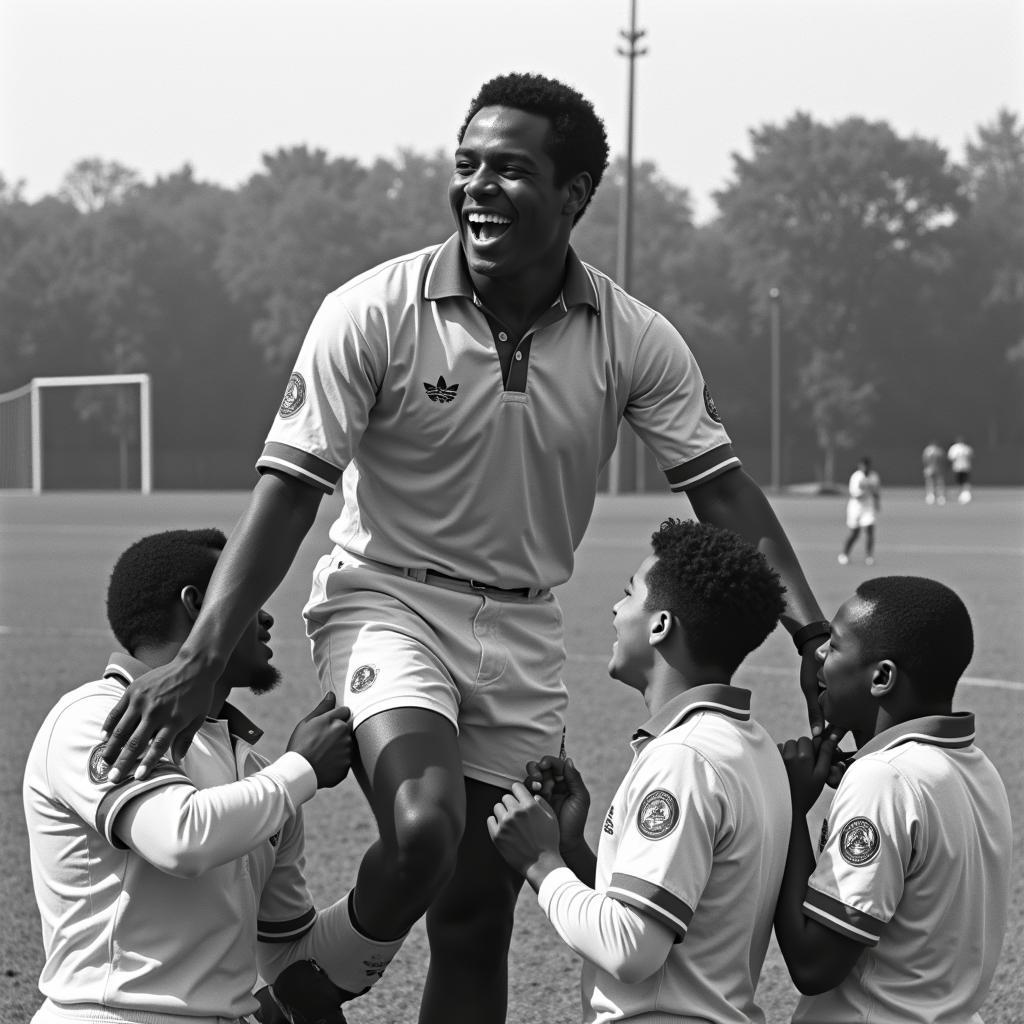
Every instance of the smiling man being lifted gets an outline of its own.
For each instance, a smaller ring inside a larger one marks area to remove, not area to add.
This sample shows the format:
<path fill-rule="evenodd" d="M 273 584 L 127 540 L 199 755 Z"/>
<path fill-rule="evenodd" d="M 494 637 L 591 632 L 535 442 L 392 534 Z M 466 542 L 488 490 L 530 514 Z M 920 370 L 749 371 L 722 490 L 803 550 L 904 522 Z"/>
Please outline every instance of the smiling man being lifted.
<path fill-rule="evenodd" d="M 491 1024 L 506 1019 L 508 950 L 520 878 L 495 851 L 485 828 L 492 806 L 562 735 L 566 702 L 562 613 L 551 589 L 568 579 L 623 417 L 653 451 L 673 492 L 686 492 L 698 517 L 734 530 L 759 545 L 788 586 L 785 623 L 808 658 L 804 675 L 812 716 L 818 716 L 813 653 L 827 627 L 783 531 L 761 491 L 741 468 L 698 366 L 674 326 L 575 255 L 569 237 L 600 182 L 609 154 L 603 126 L 587 99 L 557 80 L 515 73 L 493 79 L 480 89 L 461 128 L 449 196 L 458 231 L 448 241 L 375 267 L 327 296 L 309 328 L 265 445 L 250 506 L 228 543 L 191 636 L 175 662 L 140 679 L 110 717 L 106 756 L 124 774 L 142 752 L 142 772 L 190 739 L 207 709 L 209 682 L 247 620 L 282 581 L 325 495 L 341 484 L 345 504 L 329 532 L 333 547 L 319 560 L 304 615 L 321 684 L 351 710 L 358 754 L 353 767 L 376 817 L 380 837 L 365 852 L 349 900 L 350 992 L 357 995 L 378 979 L 414 922 L 426 911 L 431 953 L 420 1022 Z"/>

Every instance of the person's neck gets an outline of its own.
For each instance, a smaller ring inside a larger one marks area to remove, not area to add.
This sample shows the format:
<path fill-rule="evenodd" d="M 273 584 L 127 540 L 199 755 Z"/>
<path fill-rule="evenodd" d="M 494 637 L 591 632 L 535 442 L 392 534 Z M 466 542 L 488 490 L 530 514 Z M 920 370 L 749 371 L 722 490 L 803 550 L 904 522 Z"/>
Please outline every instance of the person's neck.
<path fill-rule="evenodd" d="M 731 685 L 731 676 L 718 668 L 692 668 L 681 671 L 666 664 L 653 673 L 643 691 L 643 696 L 650 715 L 655 715 L 672 700 L 694 688 L 710 684 L 723 685 Z"/>
<path fill-rule="evenodd" d="M 892 728 L 920 718 L 936 716 L 947 716 L 953 713 L 951 702 L 941 702 L 933 704 L 917 703 L 893 706 L 879 706 L 873 731 L 867 730 L 851 730 L 858 749 L 876 736 Z"/>
<path fill-rule="evenodd" d="M 513 277 L 492 278 L 470 272 L 474 288 L 485 306 L 517 338 L 521 337 L 555 301 L 562 290 L 565 274 L 565 257 L 560 263 L 553 265 L 542 265 L 530 268 Z"/>

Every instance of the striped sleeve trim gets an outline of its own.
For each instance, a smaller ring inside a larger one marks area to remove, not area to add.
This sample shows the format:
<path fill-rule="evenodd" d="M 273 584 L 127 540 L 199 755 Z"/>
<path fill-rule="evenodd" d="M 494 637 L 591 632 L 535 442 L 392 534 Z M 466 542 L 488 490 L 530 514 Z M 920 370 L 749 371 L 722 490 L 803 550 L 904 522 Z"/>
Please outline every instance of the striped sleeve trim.
<path fill-rule="evenodd" d="M 317 916 L 315 908 L 311 906 L 298 917 L 285 921 L 271 921 L 259 920 L 257 924 L 259 941 L 270 943 L 283 943 L 293 941 L 308 932 L 312 927 Z"/>
<path fill-rule="evenodd" d="M 856 909 L 812 888 L 808 888 L 803 904 L 803 910 L 805 915 L 834 931 L 867 945 L 874 945 L 878 943 L 884 923 L 863 912 Z"/>
<path fill-rule="evenodd" d="M 614 873 L 606 894 L 641 911 L 662 923 L 682 939 L 685 935 L 694 912 L 685 902 L 663 889 L 646 880 L 624 873 Z"/>
<path fill-rule="evenodd" d="M 731 443 L 726 443 L 708 451 L 684 464 L 665 470 L 665 475 L 673 492 L 680 492 L 703 484 L 727 471 L 741 466 L 741 461 L 734 453 Z"/>
<path fill-rule="evenodd" d="M 279 442 L 267 442 L 261 455 L 256 464 L 257 470 L 275 469 L 293 476 L 328 493 L 332 493 L 341 477 L 342 471 L 328 462 L 292 446 Z"/>
<path fill-rule="evenodd" d="M 188 777 L 172 764 L 163 761 L 143 780 L 130 780 L 125 784 L 116 786 L 104 795 L 97 808 L 96 815 L 96 828 L 112 846 L 118 849 L 127 849 L 126 845 L 115 836 L 113 829 L 117 816 L 127 803 L 145 792 L 173 783 L 192 784 Z"/>

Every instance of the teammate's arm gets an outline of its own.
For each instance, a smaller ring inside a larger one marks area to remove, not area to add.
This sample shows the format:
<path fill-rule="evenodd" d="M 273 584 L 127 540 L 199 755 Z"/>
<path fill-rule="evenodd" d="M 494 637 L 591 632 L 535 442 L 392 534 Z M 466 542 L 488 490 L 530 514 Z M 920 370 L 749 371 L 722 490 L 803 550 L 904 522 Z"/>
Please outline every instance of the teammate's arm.
<path fill-rule="evenodd" d="M 758 485 L 740 467 L 728 471 L 699 486 L 686 491 L 698 519 L 733 531 L 755 545 L 779 574 L 786 588 L 786 608 L 780 619 L 791 635 L 811 623 L 823 621 L 821 610 L 812 592 L 794 551 L 768 500 Z M 821 733 L 824 722 L 818 699 L 817 666 L 813 653 L 821 645 L 822 635 L 816 634 L 805 639 L 800 649 L 801 662 L 800 683 L 805 698 L 812 734 Z"/>
<path fill-rule="evenodd" d="M 279 831 L 288 816 L 319 789 L 336 785 L 346 776 L 351 760 L 352 742 L 348 708 L 335 708 L 335 694 L 329 693 L 293 730 L 284 755 L 260 771 L 241 780 L 200 790 L 183 782 L 172 782 L 134 797 L 118 814 L 113 826 L 115 838 L 158 869 L 178 877 L 196 877 L 217 866 L 239 858 Z"/>
<path fill-rule="evenodd" d="M 848 975 L 865 947 L 862 943 L 831 929 L 808 917 L 803 909 L 809 879 L 815 868 L 815 860 L 805 817 L 822 790 L 831 768 L 836 746 L 835 736 L 828 736 L 819 743 L 807 737 L 788 741 L 780 747 L 790 784 L 793 813 L 786 864 L 774 918 L 776 937 L 793 982 L 803 994 L 812 995 L 833 989 Z"/>
<path fill-rule="evenodd" d="M 233 531 L 215 567 L 199 616 L 175 660 L 146 674 L 131 685 L 107 718 L 103 728 L 110 734 L 102 756 L 111 765 L 111 782 L 127 775 L 141 757 L 137 776 L 142 778 L 174 742 L 174 755 L 181 757 L 207 714 L 214 685 L 245 626 L 274 591 L 291 566 L 300 545 L 314 521 L 323 492 L 282 473 L 265 471 L 255 486 L 247 509 Z"/>

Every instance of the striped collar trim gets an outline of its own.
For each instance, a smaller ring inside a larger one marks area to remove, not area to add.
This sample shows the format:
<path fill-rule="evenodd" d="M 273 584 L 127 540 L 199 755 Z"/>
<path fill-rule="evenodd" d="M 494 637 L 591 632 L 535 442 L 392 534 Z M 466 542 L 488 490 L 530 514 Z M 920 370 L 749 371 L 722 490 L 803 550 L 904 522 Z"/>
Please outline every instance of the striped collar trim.
<path fill-rule="evenodd" d="M 256 742 L 263 736 L 263 731 L 238 709 L 226 701 L 217 717 L 207 717 L 208 721 L 224 721 L 231 736 L 238 739 L 242 739 L 251 744 Z M 112 652 L 102 678 L 115 680 L 124 686 L 128 686 L 136 679 L 150 670 L 150 666 L 122 652 Z"/>
<path fill-rule="evenodd" d="M 634 742 L 659 736 L 678 726 L 692 714 L 703 711 L 713 712 L 742 721 L 749 721 L 751 692 L 741 687 L 725 684 L 705 684 L 690 688 L 672 699 L 636 731 L 633 738 Z"/>
<path fill-rule="evenodd" d="M 464 258 L 460 239 L 457 233 L 449 237 L 432 255 L 427 270 L 424 287 L 424 299 L 431 301 L 454 297 L 468 298 L 477 305 L 481 304 L 473 286 Z M 588 269 L 570 246 L 567 256 L 565 278 L 562 290 L 555 304 L 565 310 L 576 305 L 589 305 L 600 314 L 600 304 L 598 292 Z"/>
<path fill-rule="evenodd" d="M 874 737 L 854 754 L 854 760 L 910 742 L 919 742 L 949 748 L 964 748 L 972 745 L 975 738 L 975 718 L 972 712 L 957 712 L 949 715 L 928 716 L 904 722 L 885 730 Z"/>

